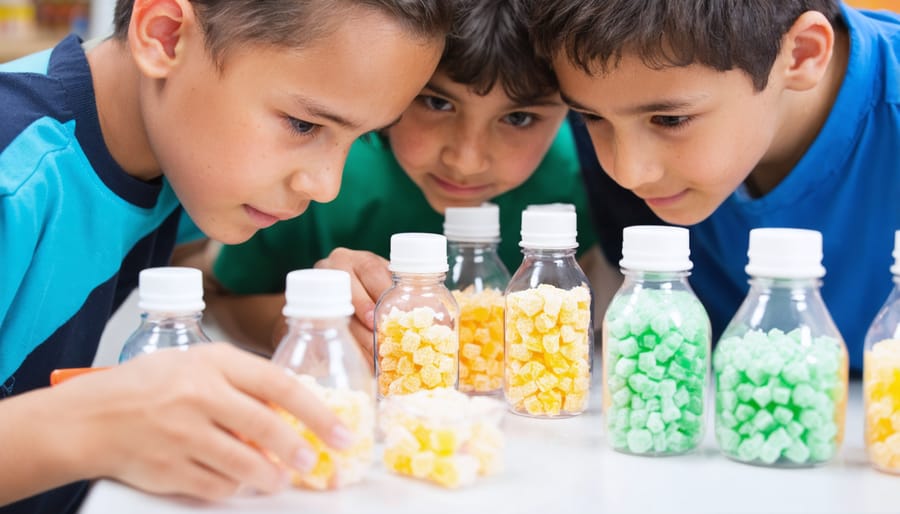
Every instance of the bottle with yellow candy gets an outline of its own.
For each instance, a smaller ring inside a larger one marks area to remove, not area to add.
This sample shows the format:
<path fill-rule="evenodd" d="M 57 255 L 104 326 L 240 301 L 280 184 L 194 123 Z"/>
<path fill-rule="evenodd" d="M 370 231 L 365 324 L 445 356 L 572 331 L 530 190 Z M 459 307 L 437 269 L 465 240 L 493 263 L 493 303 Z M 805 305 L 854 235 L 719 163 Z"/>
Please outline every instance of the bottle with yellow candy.
<path fill-rule="evenodd" d="M 587 407 L 592 366 L 591 359 L 593 334 L 592 323 L 592 292 L 587 278 L 576 260 L 576 215 L 574 211 L 562 209 L 529 209 L 522 213 L 521 246 L 524 257 L 521 265 L 512 278 L 506 291 L 505 326 L 505 359 L 504 396 L 511 411 L 517 414 L 540 418 L 568 417 L 582 413 Z"/>
<path fill-rule="evenodd" d="M 318 490 L 335 489 L 361 481 L 372 463 L 375 428 L 374 381 L 370 364 L 359 348 L 349 331 L 349 316 L 353 313 L 349 275 L 344 271 L 311 269 L 294 271 L 286 276 L 286 304 L 283 311 L 288 323 L 288 329 L 271 360 L 295 375 L 300 382 L 334 412 L 354 436 L 354 443 L 350 448 L 340 451 L 329 448 L 310 430 L 288 413 L 281 411 L 282 415 L 292 423 L 317 454 L 317 461 L 312 470 L 304 474 L 295 473 L 292 479 L 294 486 Z"/>
<path fill-rule="evenodd" d="M 423 233 L 402 233 L 391 236 L 390 267 L 393 284 L 379 299 L 374 310 L 375 364 L 378 398 L 444 387 L 456 388 L 458 383 L 458 366 L 459 358 L 458 325 L 459 311 L 456 301 L 444 283 L 448 268 L 446 239 L 443 235 Z"/>
<path fill-rule="evenodd" d="M 504 342 L 503 330 L 504 312 L 504 300 L 503 293 L 510 279 L 510 274 L 497 253 L 500 233 L 499 208 L 492 204 L 485 204 L 479 207 L 448 207 L 445 211 L 444 234 L 447 238 L 448 245 L 449 271 L 445 282 L 460 307 L 459 330 L 459 390 L 471 394 L 495 394 L 501 391 L 503 382 Z"/>
<path fill-rule="evenodd" d="M 891 270 L 895 284 L 886 301 L 874 319 L 867 333 L 864 344 L 863 388 L 864 392 L 865 442 L 869 460 L 877 470 L 900 475 L 900 231 L 896 231 L 893 255 L 895 260 Z"/>

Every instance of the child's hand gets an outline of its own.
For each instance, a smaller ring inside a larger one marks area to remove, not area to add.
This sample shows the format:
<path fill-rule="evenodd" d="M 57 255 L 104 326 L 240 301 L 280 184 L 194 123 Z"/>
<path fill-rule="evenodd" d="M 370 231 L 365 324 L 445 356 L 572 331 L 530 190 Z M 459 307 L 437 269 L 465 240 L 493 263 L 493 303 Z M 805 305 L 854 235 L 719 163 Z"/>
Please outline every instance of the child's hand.
<path fill-rule="evenodd" d="M 139 358 L 103 372 L 77 377 L 53 389 L 64 397 L 61 424 L 78 448 L 82 477 L 110 477 L 150 492 L 187 495 L 210 500 L 231 496 L 243 484 L 267 493 L 279 491 L 289 483 L 288 467 L 304 472 L 312 468 L 315 457 L 307 444 L 268 404 L 277 404 L 298 418 L 328 444 L 341 449 L 352 444 L 352 435 L 324 405 L 277 365 L 226 344 L 197 345 L 188 351 L 166 350 Z"/>
<path fill-rule="evenodd" d="M 335 248 L 328 257 L 316 263 L 315 268 L 334 269 L 342 270 L 350 273 L 351 281 L 352 301 L 356 316 L 351 320 L 350 329 L 358 343 L 365 351 L 368 357 L 372 358 L 373 348 L 374 308 L 378 299 L 392 284 L 391 274 L 388 268 L 388 261 L 373 253 L 366 251 L 357 251 L 344 248 Z"/>

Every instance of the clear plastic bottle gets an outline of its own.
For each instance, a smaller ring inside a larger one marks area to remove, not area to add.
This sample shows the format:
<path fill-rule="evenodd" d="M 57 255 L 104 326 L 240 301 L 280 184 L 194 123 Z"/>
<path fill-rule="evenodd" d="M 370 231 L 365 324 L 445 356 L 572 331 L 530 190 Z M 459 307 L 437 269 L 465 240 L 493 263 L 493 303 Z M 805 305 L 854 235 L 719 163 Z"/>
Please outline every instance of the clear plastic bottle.
<path fill-rule="evenodd" d="M 142 270 L 139 275 L 139 308 L 142 312 L 140 325 L 124 344 L 118 361 L 122 363 L 140 355 L 151 353 L 166 348 L 174 347 L 185 349 L 193 344 L 209 342 L 210 338 L 204 332 L 201 325 L 202 312 L 205 306 L 203 299 L 202 273 L 198 269 L 183 267 L 160 267 Z"/>
<path fill-rule="evenodd" d="M 876 469 L 887 473 L 900 474 L 900 231 L 896 231 L 893 251 L 894 263 L 890 270 L 893 275 L 894 286 L 883 306 L 874 319 L 866 335 L 864 346 L 863 388 L 865 424 L 865 442 L 869 460 Z"/>
<path fill-rule="evenodd" d="M 504 293 L 511 276 L 497 253 L 500 231 L 498 206 L 491 204 L 486 204 L 479 207 L 446 208 L 445 214 L 444 233 L 447 239 L 450 268 L 445 282 L 460 307 L 459 330 L 459 391 L 475 394 L 496 394 L 501 391 L 503 380 L 504 344 L 503 326 L 504 318 Z"/>
<path fill-rule="evenodd" d="M 405 394 L 442 387 L 456 388 L 458 384 L 458 365 L 459 359 L 458 326 L 459 311 L 456 301 L 444 283 L 448 269 L 446 238 L 442 235 L 422 233 L 401 233 L 391 236 L 390 267 L 394 283 L 378 300 L 374 313 L 375 343 L 375 363 L 378 399 L 395 394 Z"/>
<path fill-rule="evenodd" d="M 710 361 L 711 330 L 708 315 L 686 280 L 691 268 L 688 229 L 659 226 L 632 226 L 624 229 L 621 269 L 625 279 L 606 312 L 603 325 L 603 405 L 609 443 L 618 451 L 643 455 L 669 455 L 685 453 L 697 447 L 704 435 L 704 410 Z"/>
<path fill-rule="evenodd" d="M 312 470 L 304 474 L 295 473 L 292 478 L 294 486 L 320 490 L 338 488 L 361 481 L 373 461 L 373 449 L 375 433 L 375 415 L 374 382 L 371 366 L 360 350 L 349 330 L 349 317 L 352 313 L 350 276 L 345 271 L 311 269 L 294 271 L 288 274 L 286 280 L 286 304 L 282 312 L 287 319 L 288 329 L 272 358 L 273 362 L 286 368 L 341 419 L 343 423 L 355 436 L 353 446 L 341 451 L 333 450 L 325 444 L 310 430 L 288 413 L 280 411 L 282 415 L 291 422 L 319 456 Z"/>
<path fill-rule="evenodd" d="M 765 228 L 750 230 L 747 272 L 751 277 L 748 295 L 722 335 L 713 354 L 716 391 L 715 427 L 718 444 L 725 455 L 741 462 L 778 467 L 807 467 L 827 462 L 837 454 L 842 441 L 846 408 L 848 363 L 846 347 L 820 294 L 821 279 L 826 272 L 822 265 L 822 235 L 815 230 Z"/>
<path fill-rule="evenodd" d="M 592 366 L 592 291 L 588 280 L 575 258 L 577 225 L 575 212 L 549 209 L 527 209 L 522 214 L 521 245 L 524 256 L 523 262 L 513 276 L 506 291 L 505 336 L 504 396 L 512 413 L 541 418 L 567 417 L 582 413 L 587 408 Z"/>

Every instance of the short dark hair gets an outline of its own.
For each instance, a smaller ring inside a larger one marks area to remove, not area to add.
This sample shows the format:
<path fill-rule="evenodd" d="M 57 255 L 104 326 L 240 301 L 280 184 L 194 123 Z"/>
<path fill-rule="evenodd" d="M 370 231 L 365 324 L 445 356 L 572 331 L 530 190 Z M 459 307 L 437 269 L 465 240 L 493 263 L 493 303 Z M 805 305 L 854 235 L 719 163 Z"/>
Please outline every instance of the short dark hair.
<path fill-rule="evenodd" d="M 453 24 L 438 69 L 446 73 L 453 81 L 469 86 L 476 94 L 487 95 L 498 83 L 510 98 L 522 105 L 554 93 L 558 90 L 558 83 L 548 60 L 538 58 L 528 32 L 529 15 L 525 0 L 458 0 Z"/>
<path fill-rule="evenodd" d="M 618 64 L 624 52 L 639 56 L 646 65 L 655 68 L 701 64 L 720 71 L 726 71 L 737 68 L 748 74 L 757 90 L 764 89 L 784 36 L 800 15 L 808 11 L 818 11 L 824 14 L 832 25 L 842 26 L 839 0 L 534 0 L 531 12 L 531 31 L 538 53 L 550 58 L 562 50 L 571 63 L 590 74 L 607 72 Z"/>
<path fill-rule="evenodd" d="M 411 34 L 424 39 L 443 38 L 450 29 L 454 13 L 453 1 L 449 0 L 190 0 L 205 34 L 206 45 L 214 59 L 221 65 L 224 53 L 230 48 L 243 43 L 290 48 L 301 48 L 332 30 L 334 26 L 335 15 L 346 9 L 357 7 L 381 12 L 392 18 Z M 134 0 L 118 0 L 115 8 L 113 37 L 122 40 L 126 40 Z"/>

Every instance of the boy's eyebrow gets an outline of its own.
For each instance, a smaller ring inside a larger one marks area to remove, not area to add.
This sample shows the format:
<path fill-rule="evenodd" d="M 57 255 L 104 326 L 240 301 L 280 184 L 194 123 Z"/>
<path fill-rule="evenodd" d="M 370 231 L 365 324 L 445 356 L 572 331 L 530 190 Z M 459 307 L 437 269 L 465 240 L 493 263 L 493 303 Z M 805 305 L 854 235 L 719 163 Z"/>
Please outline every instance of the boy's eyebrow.
<path fill-rule="evenodd" d="M 694 107 L 697 102 L 708 97 L 708 94 L 700 94 L 693 97 L 681 99 L 661 100 L 655 101 L 645 104 L 628 107 L 620 110 L 621 113 L 628 115 L 649 113 L 656 112 L 669 112 L 678 111 Z M 591 113 L 595 113 L 594 110 L 583 105 L 561 92 L 561 97 L 565 103 L 574 109 Z"/>
<path fill-rule="evenodd" d="M 434 84 L 430 82 L 425 85 L 425 88 L 431 89 L 438 94 L 445 97 L 449 98 L 450 100 L 458 102 L 459 101 L 457 97 L 438 86 L 434 85 Z"/>
<path fill-rule="evenodd" d="M 295 94 L 293 97 L 294 101 L 310 114 L 314 116 L 330 120 L 345 128 L 352 130 L 359 130 L 360 124 L 350 120 L 332 111 L 328 108 L 313 100 L 304 96 Z"/>

